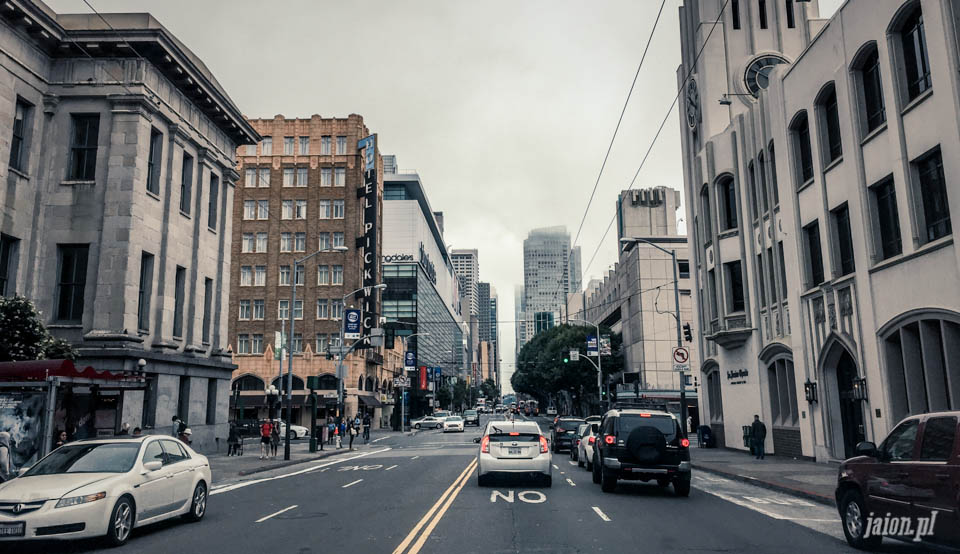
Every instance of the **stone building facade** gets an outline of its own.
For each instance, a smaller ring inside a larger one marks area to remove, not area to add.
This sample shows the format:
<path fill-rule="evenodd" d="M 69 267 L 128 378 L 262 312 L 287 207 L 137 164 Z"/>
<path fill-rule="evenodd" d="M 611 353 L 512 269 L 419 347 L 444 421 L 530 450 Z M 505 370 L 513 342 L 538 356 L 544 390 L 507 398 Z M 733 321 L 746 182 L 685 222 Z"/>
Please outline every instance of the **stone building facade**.
<path fill-rule="evenodd" d="M 41 2 L 8 1 L 0 19 L 3 71 L 0 80 L 0 121 L 8 131 L 0 136 L 0 154 L 9 163 L 0 167 L 6 191 L 0 198 L 0 293 L 25 295 L 35 301 L 52 333 L 71 342 L 78 349 L 81 364 L 104 370 L 145 371 L 146 388 L 124 391 L 112 399 L 117 413 L 107 424 L 91 420 L 57 422 L 77 430 L 77 437 L 114 433 L 125 422 L 152 432 L 170 432 L 172 415 L 178 415 L 192 427 L 194 448 L 211 451 L 227 436 L 227 407 L 232 366 L 226 348 L 231 234 L 236 148 L 259 138 L 204 64 L 150 14 L 104 14 L 112 30 L 84 15 L 56 14 Z M 99 403 L 107 396 L 103 391 L 90 391 L 90 402 Z"/>

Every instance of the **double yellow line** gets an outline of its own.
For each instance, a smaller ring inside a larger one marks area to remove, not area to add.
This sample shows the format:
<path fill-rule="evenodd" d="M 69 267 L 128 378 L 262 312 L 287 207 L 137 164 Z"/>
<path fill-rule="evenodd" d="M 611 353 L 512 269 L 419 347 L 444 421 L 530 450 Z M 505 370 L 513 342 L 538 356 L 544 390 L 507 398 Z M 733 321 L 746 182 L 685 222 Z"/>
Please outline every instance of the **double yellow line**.
<path fill-rule="evenodd" d="M 393 552 L 393 554 L 414 554 L 418 553 L 437 524 L 470 478 L 477 465 L 477 459 L 474 459 L 428 511 L 401 543 Z"/>

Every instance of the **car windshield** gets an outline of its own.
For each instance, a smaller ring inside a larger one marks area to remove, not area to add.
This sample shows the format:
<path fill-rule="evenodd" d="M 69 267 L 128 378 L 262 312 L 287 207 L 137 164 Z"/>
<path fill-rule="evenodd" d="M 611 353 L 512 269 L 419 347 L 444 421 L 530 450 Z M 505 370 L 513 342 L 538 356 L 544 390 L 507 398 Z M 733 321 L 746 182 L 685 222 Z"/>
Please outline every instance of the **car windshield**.
<path fill-rule="evenodd" d="M 464 415 L 477 415 L 478 412 L 475 410 L 466 410 L 465 412 L 464 410 Z"/>
<path fill-rule="evenodd" d="M 652 426 L 659 430 L 664 436 L 668 443 L 676 438 L 677 425 L 672 417 L 664 416 L 642 416 L 638 414 L 624 414 L 620 416 L 619 427 L 619 432 L 621 437 L 625 438 L 637 427 L 642 426 Z"/>
<path fill-rule="evenodd" d="M 62 446 L 44 458 L 24 474 L 27 476 L 48 475 L 70 473 L 121 473 L 129 471 L 134 465 L 141 443 L 136 441 L 127 443 L 98 443 L 86 444 L 78 443 Z"/>
<path fill-rule="evenodd" d="M 581 420 L 562 420 L 558 422 L 558 428 L 562 429 L 566 431 L 576 431 L 580 425 L 581 425 L 585 422 Z"/>
<path fill-rule="evenodd" d="M 452 422 L 454 423 L 462 421 L 462 418 L 458 416 L 451 416 L 446 419 L 447 422 Z"/>

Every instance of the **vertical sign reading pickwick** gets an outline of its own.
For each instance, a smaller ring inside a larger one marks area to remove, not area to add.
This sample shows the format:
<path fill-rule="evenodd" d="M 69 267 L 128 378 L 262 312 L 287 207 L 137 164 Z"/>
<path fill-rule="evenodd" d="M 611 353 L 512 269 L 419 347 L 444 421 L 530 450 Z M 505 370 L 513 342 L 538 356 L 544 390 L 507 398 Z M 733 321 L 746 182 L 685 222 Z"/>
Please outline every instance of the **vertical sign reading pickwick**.
<path fill-rule="evenodd" d="M 377 322 L 376 290 L 371 288 L 378 284 L 378 276 L 377 271 L 379 259 L 377 249 L 378 211 L 378 183 L 376 161 L 376 135 L 371 135 L 358 141 L 358 149 L 364 150 L 364 182 L 358 193 L 363 210 L 363 233 L 361 239 L 361 245 L 363 258 L 362 275 L 363 296 L 362 309 L 363 314 L 362 321 L 363 336 L 370 336 Z"/>

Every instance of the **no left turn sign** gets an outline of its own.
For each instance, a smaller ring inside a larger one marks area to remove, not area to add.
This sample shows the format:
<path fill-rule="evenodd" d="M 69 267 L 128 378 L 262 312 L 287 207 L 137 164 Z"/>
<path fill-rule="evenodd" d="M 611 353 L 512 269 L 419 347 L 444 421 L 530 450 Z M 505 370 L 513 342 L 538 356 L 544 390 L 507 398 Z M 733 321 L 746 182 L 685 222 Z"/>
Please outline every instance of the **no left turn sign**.
<path fill-rule="evenodd" d="M 689 370 L 689 352 L 687 348 L 683 347 L 675 347 L 673 351 L 674 369 L 681 372 Z"/>

